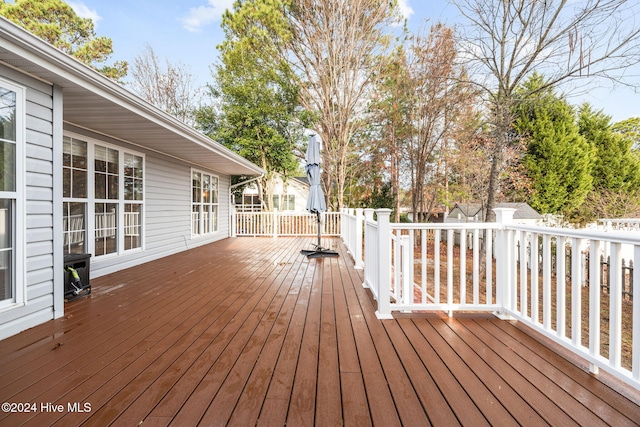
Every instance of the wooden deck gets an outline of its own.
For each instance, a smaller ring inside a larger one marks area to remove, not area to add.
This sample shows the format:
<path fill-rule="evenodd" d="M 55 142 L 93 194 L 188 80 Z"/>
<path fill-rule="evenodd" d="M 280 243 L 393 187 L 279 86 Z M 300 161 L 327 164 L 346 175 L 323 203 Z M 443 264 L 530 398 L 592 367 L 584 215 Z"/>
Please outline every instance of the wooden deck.
<path fill-rule="evenodd" d="M 459 316 L 452 319 L 440 315 L 402 316 L 381 322 L 374 315 L 375 305 L 339 240 L 330 241 L 343 254 L 338 258 L 308 259 L 298 253 L 312 242 L 310 238 L 232 238 L 94 280 L 92 295 L 67 304 L 66 316 L 0 342 L 0 401 L 28 405 L 29 413 L 0 413 L 1 426 L 87 425 L 148 426 L 179 425 L 365 426 L 536 425 L 637 425 L 640 421 L 639 394 L 624 388 L 611 388 L 547 346 L 524 326 L 487 316 Z"/>

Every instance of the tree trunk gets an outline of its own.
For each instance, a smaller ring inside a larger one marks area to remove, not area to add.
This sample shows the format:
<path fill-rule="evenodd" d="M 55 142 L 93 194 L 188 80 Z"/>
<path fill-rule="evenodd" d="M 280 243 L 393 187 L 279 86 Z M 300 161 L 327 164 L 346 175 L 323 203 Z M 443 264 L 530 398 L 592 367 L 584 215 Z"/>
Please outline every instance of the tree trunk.
<path fill-rule="evenodd" d="M 485 217 L 485 222 L 491 222 L 495 221 L 495 214 L 493 210 L 496 204 L 496 196 L 500 190 L 500 184 L 499 180 L 502 167 L 503 154 L 506 146 L 511 125 L 510 103 L 507 97 L 500 97 L 503 98 L 496 103 L 495 130 L 495 140 L 493 150 L 489 180 Z"/>

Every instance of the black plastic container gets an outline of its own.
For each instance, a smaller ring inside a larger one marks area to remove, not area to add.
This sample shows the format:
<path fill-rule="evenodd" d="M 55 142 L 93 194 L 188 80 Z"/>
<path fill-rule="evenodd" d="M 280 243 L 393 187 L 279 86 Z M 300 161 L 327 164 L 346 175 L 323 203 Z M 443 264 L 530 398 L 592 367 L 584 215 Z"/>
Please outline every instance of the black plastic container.
<path fill-rule="evenodd" d="M 90 294 L 91 293 L 90 276 L 90 260 L 91 254 L 67 254 L 64 258 L 64 299 L 71 300 Z"/>

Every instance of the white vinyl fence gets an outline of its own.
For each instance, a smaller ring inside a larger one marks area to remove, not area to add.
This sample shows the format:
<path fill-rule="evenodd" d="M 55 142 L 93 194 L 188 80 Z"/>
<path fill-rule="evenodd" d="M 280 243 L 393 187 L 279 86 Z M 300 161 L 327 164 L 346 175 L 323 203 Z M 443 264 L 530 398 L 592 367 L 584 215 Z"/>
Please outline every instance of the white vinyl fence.
<path fill-rule="evenodd" d="M 577 230 L 512 224 L 513 209 L 496 209 L 497 223 L 396 224 L 389 221 L 390 209 L 345 210 L 343 214 L 343 239 L 358 266 L 362 262 L 364 269 L 364 286 L 370 289 L 378 307 L 376 314 L 380 319 L 392 318 L 392 312 L 445 311 L 451 315 L 455 312 L 488 311 L 506 319 L 517 319 L 589 361 L 593 372 L 602 369 L 640 389 L 640 298 L 631 296 L 640 294 L 640 272 L 638 268 L 628 270 L 622 259 L 622 253 L 633 253 L 632 266 L 640 262 L 640 232 Z M 603 256 L 607 257 L 609 263 L 600 262 Z"/>
<path fill-rule="evenodd" d="M 235 212 L 232 216 L 232 236 L 267 236 L 271 237 L 284 236 L 317 236 L 317 215 L 308 213 L 284 212 L 273 211 L 275 212 Z M 336 212 L 326 212 L 321 215 L 322 226 L 321 233 L 323 237 L 336 236 L 340 236 L 340 224 L 341 214 Z"/>

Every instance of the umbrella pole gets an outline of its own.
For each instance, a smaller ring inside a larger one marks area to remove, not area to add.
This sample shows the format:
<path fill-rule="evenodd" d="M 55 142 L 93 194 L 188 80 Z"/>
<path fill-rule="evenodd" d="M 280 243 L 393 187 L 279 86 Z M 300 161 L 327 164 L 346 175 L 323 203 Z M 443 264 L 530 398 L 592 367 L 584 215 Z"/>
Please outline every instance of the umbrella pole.
<path fill-rule="evenodd" d="M 339 256 L 338 252 L 328 249 L 323 248 L 321 245 L 321 213 L 316 211 L 317 217 L 317 245 L 314 245 L 316 250 L 302 250 L 301 254 L 305 255 L 309 258 L 332 257 L 337 257 Z"/>
<path fill-rule="evenodd" d="M 317 214 L 317 240 L 318 238 L 317 244 L 317 248 L 318 250 L 322 250 L 321 241 L 321 216 L 320 212 L 316 212 Z"/>

